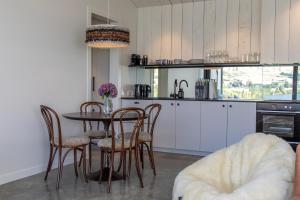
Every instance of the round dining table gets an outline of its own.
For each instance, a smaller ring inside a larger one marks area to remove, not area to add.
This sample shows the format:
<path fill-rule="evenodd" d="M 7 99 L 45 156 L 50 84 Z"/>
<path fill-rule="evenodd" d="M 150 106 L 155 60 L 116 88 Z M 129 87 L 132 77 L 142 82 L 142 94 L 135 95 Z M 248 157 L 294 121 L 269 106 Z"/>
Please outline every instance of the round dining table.
<path fill-rule="evenodd" d="M 76 113 L 71 113 L 63 114 L 62 116 L 66 118 L 71 120 L 84 121 L 89 121 L 102 122 L 104 126 L 104 129 L 106 133 L 107 138 L 108 137 L 108 133 L 111 122 L 111 118 L 112 116 L 111 114 L 107 114 L 96 112 L 74 112 Z M 127 113 L 122 117 L 122 121 L 133 121 L 138 119 L 138 114 L 132 113 Z M 100 176 L 100 172 L 99 170 L 95 172 L 91 172 L 86 176 L 91 180 L 98 181 Z M 103 176 L 102 181 L 107 181 L 108 179 L 109 171 L 109 167 L 105 167 L 103 172 Z M 122 176 L 116 172 L 114 171 L 113 173 L 112 180 L 121 180 Z M 120 114 L 119 116 L 118 114 L 114 116 L 114 121 L 120 121 Z M 145 115 L 144 118 L 148 118 L 148 115 Z"/>

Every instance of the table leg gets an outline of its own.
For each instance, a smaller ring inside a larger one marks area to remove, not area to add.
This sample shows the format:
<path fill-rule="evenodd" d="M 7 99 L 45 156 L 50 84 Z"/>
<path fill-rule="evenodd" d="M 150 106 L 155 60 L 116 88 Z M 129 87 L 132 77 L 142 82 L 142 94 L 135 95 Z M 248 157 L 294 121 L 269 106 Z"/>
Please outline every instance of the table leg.
<path fill-rule="evenodd" d="M 105 154 L 104 156 L 106 161 L 104 162 L 106 163 L 104 169 L 103 167 L 103 172 L 102 181 L 108 181 L 109 173 L 109 161 L 108 154 Z M 95 181 L 99 181 L 100 175 L 100 169 L 99 171 L 93 172 L 88 175 L 88 179 L 91 180 Z M 104 130 L 106 134 L 106 137 L 109 137 L 109 134 L 110 120 L 106 120 L 108 121 L 103 121 L 104 126 Z M 118 180 L 122 180 L 124 178 L 121 175 L 114 171 L 113 172 L 112 177 L 112 181 Z"/>

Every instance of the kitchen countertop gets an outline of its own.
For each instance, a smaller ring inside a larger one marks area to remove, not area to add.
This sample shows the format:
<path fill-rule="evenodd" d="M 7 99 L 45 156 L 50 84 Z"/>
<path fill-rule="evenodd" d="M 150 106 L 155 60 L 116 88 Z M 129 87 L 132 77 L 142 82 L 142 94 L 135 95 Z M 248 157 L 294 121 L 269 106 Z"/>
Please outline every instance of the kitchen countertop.
<path fill-rule="evenodd" d="M 237 99 L 206 99 L 190 98 L 186 98 L 180 99 L 176 98 L 176 99 L 169 97 L 154 97 L 144 98 L 126 97 L 121 97 L 121 99 L 130 100 L 169 100 L 186 101 L 209 101 L 226 102 L 257 102 L 280 103 L 300 103 L 300 101 L 298 100 L 255 100 Z"/>

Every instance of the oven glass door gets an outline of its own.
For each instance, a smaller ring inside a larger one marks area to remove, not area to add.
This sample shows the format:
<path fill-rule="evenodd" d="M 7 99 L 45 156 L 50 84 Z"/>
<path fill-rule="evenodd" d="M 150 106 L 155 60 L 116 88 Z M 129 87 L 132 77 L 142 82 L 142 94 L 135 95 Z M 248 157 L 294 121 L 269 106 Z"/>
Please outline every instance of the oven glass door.
<path fill-rule="evenodd" d="M 268 134 L 272 134 L 280 137 L 289 138 L 293 138 L 294 136 L 295 120 L 295 116 L 293 115 L 281 115 L 263 114 L 263 132 Z"/>

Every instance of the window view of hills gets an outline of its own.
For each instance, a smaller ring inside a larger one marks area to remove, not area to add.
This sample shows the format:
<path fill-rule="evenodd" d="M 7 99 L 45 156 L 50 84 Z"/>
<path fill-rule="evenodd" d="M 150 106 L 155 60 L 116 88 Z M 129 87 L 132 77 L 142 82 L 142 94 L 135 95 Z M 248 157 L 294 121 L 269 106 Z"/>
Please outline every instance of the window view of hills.
<path fill-rule="evenodd" d="M 224 98 L 254 99 L 267 99 L 288 100 L 292 100 L 293 71 L 293 67 L 238 67 L 230 68 L 223 68 L 223 94 Z"/>

